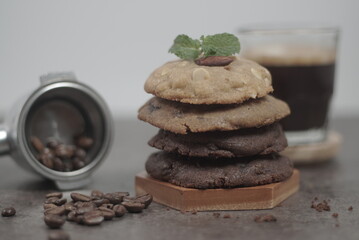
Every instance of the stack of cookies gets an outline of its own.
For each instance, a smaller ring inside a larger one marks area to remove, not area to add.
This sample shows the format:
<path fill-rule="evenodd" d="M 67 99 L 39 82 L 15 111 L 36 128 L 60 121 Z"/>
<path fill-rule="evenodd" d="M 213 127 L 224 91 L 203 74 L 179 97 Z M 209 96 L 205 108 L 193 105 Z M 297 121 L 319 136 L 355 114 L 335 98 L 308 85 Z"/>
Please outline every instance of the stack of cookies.
<path fill-rule="evenodd" d="M 146 171 L 152 178 L 179 186 L 200 189 L 223 188 L 234 188 L 261 185 L 284 181 L 293 174 L 293 166 L 289 159 L 277 154 L 286 148 L 287 142 L 281 127 L 278 121 L 290 114 L 290 109 L 286 103 L 269 95 L 273 91 L 270 73 L 263 67 L 252 61 L 232 56 L 231 62 L 221 66 L 217 64 L 199 65 L 194 61 L 180 60 L 169 62 L 154 71 L 145 83 L 145 90 L 155 96 L 139 109 L 138 118 L 159 128 L 159 133 L 149 141 L 149 146 L 162 150 L 149 156 L 146 165 Z"/>

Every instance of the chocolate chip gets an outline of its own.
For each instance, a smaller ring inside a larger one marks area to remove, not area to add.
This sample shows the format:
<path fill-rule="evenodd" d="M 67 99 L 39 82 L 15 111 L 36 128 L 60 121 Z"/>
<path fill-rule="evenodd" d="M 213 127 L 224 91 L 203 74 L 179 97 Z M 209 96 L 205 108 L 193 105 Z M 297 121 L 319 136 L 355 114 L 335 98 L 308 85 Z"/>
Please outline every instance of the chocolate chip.
<path fill-rule="evenodd" d="M 83 216 L 83 223 L 86 225 L 90 226 L 97 225 L 101 224 L 104 220 L 104 216 L 103 216 L 101 211 L 95 210 L 96 211 L 86 212 Z"/>
<path fill-rule="evenodd" d="M 50 214 L 46 214 L 44 218 L 44 222 L 47 223 L 45 224 L 51 228 L 58 228 L 62 227 L 65 222 L 65 219 L 62 217 L 58 215 Z"/>
<path fill-rule="evenodd" d="M 133 213 L 137 213 L 142 212 L 142 211 L 145 207 L 146 206 L 142 203 L 136 202 L 123 202 L 122 205 L 126 208 L 128 212 Z"/>
<path fill-rule="evenodd" d="M 16 213 L 16 212 L 15 208 L 11 207 L 6 208 L 2 209 L 1 214 L 3 217 L 11 217 L 15 215 Z"/>
<path fill-rule="evenodd" d="M 86 202 L 91 201 L 91 197 L 90 196 L 79 193 L 71 193 L 71 195 L 70 195 L 74 202 L 81 201 Z"/>
<path fill-rule="evenodd" d="M 125 214 L 127 210 L 126 209 L 123 205 L 116 205 L 113 207 L 113 211 L 115 212 L 116 217 L 121 217 Z"/>
<path fill-rule="evenodd" d="M 61 230 L 57 230 L 55 231 L 51 231 L 48 236 L 48 240 L 69 240 L 70 238 L 69 234 Z"/>
<path fill-rule="evenodd" d="M 233 57 L 225 56 L 208 56 L 210 57 L 205 57 L 195 60 L 195 62 L 197 65 L 206 66 L 225 66 L 231 63 L 234 59 Z"/>
<path fill-rule="evenodd" d="M 53 193 L 49 193 L 45 195 L 46 198 L 50 198 L 54 197 L 61 198 L 63 197 L 63 193 L 59 192 L 51 192 Z"/>

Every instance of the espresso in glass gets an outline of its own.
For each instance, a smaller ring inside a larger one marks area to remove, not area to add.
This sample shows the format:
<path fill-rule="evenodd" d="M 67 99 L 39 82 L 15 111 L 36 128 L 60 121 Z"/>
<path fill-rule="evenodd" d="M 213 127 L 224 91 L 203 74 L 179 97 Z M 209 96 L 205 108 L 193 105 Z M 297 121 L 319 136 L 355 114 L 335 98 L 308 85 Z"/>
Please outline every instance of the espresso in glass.
<path fill-rule="evenodd" d="M 336 38 L 328 45 L 328 39 L 321 44 L 318 38 L 320 34 L 310 32 L 311 36 L 307 38 L 314 42 L 305 41 L 307 36 L 302 31 L 296 36 L 296 31 L 287 33 L 282 31 L 274 32 L 269 31 L 262 35 L 255 34 L 245 39 L 246 46 L 243 46 L 243 52 L 241 56 L 255 61 L 267 68 L 270 72 L 272 76 L 272 82 L 274 90 L 273 95 L 278 98 L 287 102 L 291 109 L 291 115 L 281 121 L 281 123 L 286 133 L 290 145 L 316 142 L 325 140 L 327 134 L 328 114 L 333 93 L 334 87 L 336 44 Z M 298 41 L 294 41 L 297 37 Z M 252 38 L 252 42 L 248 41 Z"/>

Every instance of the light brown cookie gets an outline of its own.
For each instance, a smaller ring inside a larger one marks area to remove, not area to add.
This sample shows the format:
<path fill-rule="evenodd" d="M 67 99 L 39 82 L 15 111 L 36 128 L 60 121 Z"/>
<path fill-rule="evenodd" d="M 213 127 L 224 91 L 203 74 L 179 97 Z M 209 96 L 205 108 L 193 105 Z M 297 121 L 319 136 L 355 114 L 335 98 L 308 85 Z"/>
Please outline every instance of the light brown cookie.
<path fill-rule="evenodd" d="M 247 101 L 241 104 L 219 105 L 194 105 L 171 101 L 155 97 L 151 99 L 143 106 L 139 109 L 138 118 L 155 126 L 168 131 L 180 134 L 185 134 L 191 132 L 224 131 L 237 130 L 237 129 L 259 127 L 271 124 L 285 117 L 290 114 L 290 110 L 287 104 L 280 100 L 268 95 L 262 98 Z"/>
<path fill-rule="evenodd" d="M 145 84 L 145 91 L 161 98 L 185 103 L 198 104 L 226 104 L 241 103 L 249 99 L 253 99 L 262 97 L 273 91 L 271 76 L 268 70 L 256 63 L 252 61 L 236 57 L 235 60 L 226 66 L 199 66 L 194 61 L 182 60 L 178 60 L 167 63 L 157 69 L 150 75 Z"/>

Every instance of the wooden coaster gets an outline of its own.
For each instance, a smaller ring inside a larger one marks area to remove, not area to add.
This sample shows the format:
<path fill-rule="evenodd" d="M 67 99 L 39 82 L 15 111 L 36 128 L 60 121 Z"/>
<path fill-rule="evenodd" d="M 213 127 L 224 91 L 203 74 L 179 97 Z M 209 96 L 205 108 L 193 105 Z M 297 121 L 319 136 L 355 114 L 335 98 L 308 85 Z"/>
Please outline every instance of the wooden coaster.
<path fill-rule="evenodd" d="M 198 211 L 221 210 L 244 210 L 267 209 L 273 208 L 294 193 L 299 190 L 299 171 L 295 169 L 292 176 L 287 180 L 282 182 L 258 186 L 228 189 L 211 189 L 201 190 L 181 187 L 168 183 L 159 181 L 152 178 L 144 171 L 136 175 L 135 180 L 136 195 L 147 193 L 149 193 L 153 196 L 154 201 L 178 210 L 185 211 Z"/>
<path fill-rule="evenodd" d="M 328 161 L 336 156 L 339 151 L 342 142 L 342 138 L 340 134 L 334 131 L 330 131 L 326 140 L 322 142 L 309 144 L 305 144 L 287 147 L 281 154 L 286 156 L 290 158 L 295 164 L 310 164 Z"/>

